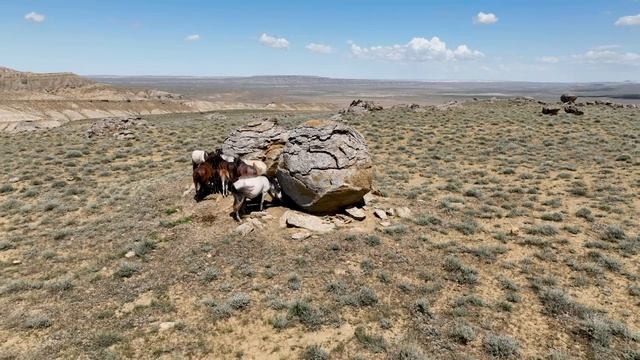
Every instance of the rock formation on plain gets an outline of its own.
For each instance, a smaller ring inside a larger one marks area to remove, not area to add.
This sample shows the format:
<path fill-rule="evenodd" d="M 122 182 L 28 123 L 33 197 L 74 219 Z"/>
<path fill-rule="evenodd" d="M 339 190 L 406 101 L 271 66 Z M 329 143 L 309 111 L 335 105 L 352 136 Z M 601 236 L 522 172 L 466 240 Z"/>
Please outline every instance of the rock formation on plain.
<path fill-rule="evenodd" d="M 372 161 L 365 140 L 356 130 L 344 124 L 327 120 L 311 120 L 299 126 L 291 131 L 283 151 L 281 164 L 278 169 L 277 176 L 284 193 L 300 208 L 311 213 L 327 213 L 334 212 L 362 201 L 364 195 L 370 191 L 372 186 Z"/>

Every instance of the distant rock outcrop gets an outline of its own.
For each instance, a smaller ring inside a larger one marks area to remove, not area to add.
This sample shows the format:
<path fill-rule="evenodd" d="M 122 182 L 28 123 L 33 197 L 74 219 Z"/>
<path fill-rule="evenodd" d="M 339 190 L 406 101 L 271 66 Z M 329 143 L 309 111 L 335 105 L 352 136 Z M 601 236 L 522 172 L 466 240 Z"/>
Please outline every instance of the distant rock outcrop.
<path fill-rule="evenodd" d="M 267 174 L 274 175 L 278 166 L 282 152 L 289 135 L 288 130 L 276 124 L 278 120 L 265 118 L 262 121 L 254 122 L 236 129 L 232 131 L 222 144 L 222 148 L 223 154 L 238 157 L 249 160 L 261 160 L 268 166 Z"/>
<path fill-rule="evenodd" d="M 0 67 L 0 92 L 19 91 L 51 92 L 61 88 L 75 88 L 95 84 L 94 81 L 81 77 L 72 73 L 42 73 L 22 72 L 7 68 Z"/>
<path fill-rule="evenodd" d="M 147 123 L 139 117 L 130 117 L 128 118 L 109 118 L 100 120 L 93 123 L 86 133 L 87 138 L 107 136 L 113 136 L 119 140 L 129 140 L 137 138 L 135 134 L 130 128 L 134 126 L 143 125 Z"/>
<path fill-rule="evenodd" d="M 568 105 L 564 107 L 564 111 L 567 113 L 570 113 L 576 115 L 582 115 L 585 113 L 578 107 L 574 105 Z"/>
<path fill-rule="evenodd" d="M 155 100 L 162 101 L 182 99 L 182 95 L 156 90 L 140 90 L 136 92 L 123 88 L 100 83 L 72 73 L 41 73 L 23 72 L 0 67 L 0 93 L 4 93 L 4 99 L 15 100 L 88 100 L 111 101 L 130 101 Z"/>
<path fill-rule="evenodd" d="M 341 114 L 362 114 L 373 111 L 378 111 L 383 110 L 383 107 L 374 103 L 373 101 L 369 101 L 358 99 L 357 100 L 353 100 L 347 108 L 340 111 Z"/>
<path fill-rule="evenodd" d="M 284 193 L 303 210 L 313 213 L 327 213 L 334 212 L 362 201 L 364 195 L 372 189 L 372 168 L 371 157 L 364 139 L 356 130 L 343 124 L 327 120 L 311 120 L 290 131 L 282 156 L 282 162 L 277 172 L 277 176 Z"/>
<path fill-rule="evenodd" d="M 542 114 L 549 115 L 557 115 L 561 108 L 555 107 L 544 106 L 542 109 Z"/>
<path fill-rule="evenodd" d="M 561 102 L 564 103 L 575 103 L 578 97 L 576 95 L 570 94 L 562 94 L 560 98 Z"/>

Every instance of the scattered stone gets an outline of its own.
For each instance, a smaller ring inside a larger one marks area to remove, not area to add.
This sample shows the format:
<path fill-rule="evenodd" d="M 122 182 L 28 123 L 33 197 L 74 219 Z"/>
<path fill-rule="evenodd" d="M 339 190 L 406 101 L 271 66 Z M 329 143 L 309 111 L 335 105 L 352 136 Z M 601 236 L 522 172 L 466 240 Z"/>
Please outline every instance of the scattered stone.
<path fill-rule="evenodd" d="M 268 216 L 269 216 L 268 212 L 265 210 L 261 211 L 256 211 L 252 212 L 249 216 L 253 218 L 253 217 L 258 218 L 264 218 Z"/>
<path fill-rule="evenodd" d="M 137 126 L 146 125 L 146 121 L 142 120 L 141 117 L 126 117 L 124 118 L 107 118 L 94 122 L 88 130 L 87 129 L 86 135 L 89 139 L 95 136 L 104 136 L 111 135 L 120 140 L 132 139 L 136 137 L 129 129 L 130 127 Z"/>
<path fill-rule="evenodd" d="M 234 233 L 239 234 L 244 237 L 245 236 L 252 232 L 254 230 L 254 226 L 251 223 L 248 222 L 238 225 L 234 231 Z"/>
<path fill-rule="evenodd" d="M 386 227 L 391 226 L 391 222 L 389 221 L 380 221 L 379 224 L 384 227 Z"/>
<path fill-rule="evenodd" d="M 509 232 L 510 235 L 514 236 L 518 236 L 520 233 L 520 229 L 517 227 L 512 227 Z"/>
<path fill-rule="evenodd" d="M 164 91 L 158 90 L 145 90 L 147 91 L 140 92 L 138 93 L 139 97 L 141 95 L 146 98 L 150 99 L 159 100 L 178 100 L 183 99 L 183 96 L 179 94 L 175 94 Z"/>
<path fill-rule="evenodd" d="M 373 101 L 369 101 L 359 99 L 353 100 L 347 108 L 340 111 L 340 114 L 353 114 L 360 115 L 369 112 L 378 111 L 383 110 L 383 107 L 374 103 Z"/>
<path fill-rule="evenodd" d="M 292 130 L 282 155 L 282 163 L 277 172 L 277 177 L 284 193 L 297 205 L 305 211 L 313 213 L 331 213 L 362 202 L 363 196 L 372 189 L 372 161 L 365 140 L 356 130 L 346 125 L 327 120 L 311 120 Z"/>
<path fill-rule="evenodd" d="M 346 213 L 351 217 L 356 220 L 361 221 L 365 219 L 366 217 L 366 213 L 361 209 L 356 207 L 352 207 L 345 210 Z"/>
<path fill-rule="evenodd" d="M 281 160 L 281 156 L 289 135 L 289 131 L 277 124 L 277 119 L 273 118 L 265 118 L 260 121 L 254 122 L 234 130 L 229 135 L 224 141 L 222 145 L 222 150 L 224 155 L 239 157 L 248 160 L 262 160 L 267 166 L 267 175 L 274 176 Z"/>
<path fill-rule="evenodd" d="M 227 116 L 223 114 L 217 113 L 210 113 L 212 114 L 207 114 L 205 117 L 206 120 L 220 120 L 218 121 L 226 120 L 227 118 Z"/>
<path fill-rule="evenodd" d="M 339 227 L 347 225 L 353 222 L 355 220 L 354 219 L 346 215 L 340 214 L 336 214 L 333 218 L 333 223 L 337 226 Z"/>
<path fill-rule="evenodd" d="M 457 101 L 449 101 L 449 102 L 442 104 L 436 105 L 435 108 L 436 110 L 445 111 L 458 108 L 460 108 L 463 106 Z M 492 101 L 497 101 L 497 98 L 492 98 Z"/>
<path fill-rule="evenodd" d="M 396 214 L 395 209 L 391 208 L 390 208 L 386 210 L 386 214 L 391 217 L 396 216 Z"/>
<path fill-rule="evenodd" d="M 303 240 L 308 238 L 313 234 L 310 232 L 305 230 L 303 231 L 297 232 L 291 235 L 291 238 L 294 240 Z"/>
<path fill-rule="evenodd" d="M 19 181 L 21 179 L 18 177 L 13 177 L 9 179 L 9 182 L 14 183 Z"/>
<path fill-rule="evenodd" d="M 568 105 L 564 107 L 564 111 L 567 113 L 570 113 L 576 115 L 583 115 L 584 113 L 584 112 L 574 105 Z"/>
<path fill-rule="evenodd" d="M 373 214 L 382 220 L 386 220 L 388 217 L 387 218 L 387 213 L 383 210 L 379 209 L 375 209 Z"/>
<path fill-rule="evenodd" d="M 124 254 L 125 258 L 131 258 L 135 256 L 137 254 L 132 250 L 128 251 L 125 255 Z"/>
<path fill-rule="evenodd" d="M 560 108 L 556 107 L 550 107 L 546 106 L 542 108 L 542 114 L 555 116 L 556 115 L 557 115 L 560 110 Z"/>
<path fill-rule="evenodd" d="M 368 192 L 370 193 L 365 194 L 363 198 L 365 205 L 370 205 L 376 201 L 376 197 L 372 192 Z"/>
<path fill-rule="evenodd" d="M 18 265 L 22 263 L 22 261 L 20 260 L 13 260 L 12 263 L 14 265 Z"/>
<path fill-rule="evenodd" d="M 118 140 L 132 140 L 136 138 L 135 134 L 130 130 L 122 130 L 122 131 L 115 133 L 114 136 Z"/>
<path fill-rule="evenodd" d="M 152 292 L 147 292 L 140 295 L 135 301 L 124 304 L 122 308 L 118 313 L 121 315 L 124 313 L 129 313 L 133 311 L 137 307 L 146 307 L 151 306 L 155 298 Z"/>
<path fill-rule="evenodd" d="M 263 228 L 264 226 L 264 225 L 260 220 L 253 218 L 251 218 L 247 220 L 247 223 L 251 224 L 254 228 Z"/>
<path fill-rule="evenodd" d="M 334 230 L 336 226 L 331 223 L 329 223 L 318 217 L 311 215 L 305 214 L 295 211 L 291 210 L 287 210 L 282 216 L 281 221 L 281 225 L 283 220 L 286 225 L 305 229 L 316 232 L 324 233 L 329 232 Z"/>
<path fill-rule="evenodd" d="M 407 207 L 402 207 L 400 208 L 396 208 L 395 211 L 398 217 L 405 219 L 413 218 L 412 217 L 412 211 Z"/>
<path fill-rule="evenodd" d="M 561 102 L 564 103 L 575 103 L 578 97 L 576 95 L 570 94 L 562 94 L 560 98 Z"/>
<path fill-rule="evenodd" d="M 163 322 L 159 324 L 159 330 L 160 332 L 169 330 L 174 328 L 177 324 L 176 322 Z"/>

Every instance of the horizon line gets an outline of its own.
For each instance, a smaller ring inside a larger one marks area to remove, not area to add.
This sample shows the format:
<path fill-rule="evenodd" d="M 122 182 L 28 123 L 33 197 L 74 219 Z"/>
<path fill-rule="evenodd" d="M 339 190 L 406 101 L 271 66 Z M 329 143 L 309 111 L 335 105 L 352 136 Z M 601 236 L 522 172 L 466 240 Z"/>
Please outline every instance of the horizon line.
<path fill-rule="evenodd" d="M 543 81 L 521 80 L 500 80 L 478 79 L 420 79 L 394 78 L 336 77 L 317 75 L 289 74 L 264 74 L 242 75 L 169 75 L 147 74 L 126 75 L 106 74 L 78 74 L 76 75 L 91 78 L 181 78 L 204 79 L 236 79 L 262 77 L 297 77 L 316 78 L 334 80 L 354 80 L 377 81 L 421 82 L 430 82 L 487 83 L 523 83 L 546 84 L 593 84 L 600 83 L 619 84 L 630 83 L 635 84 L 640 83 L 640 80 L 629 80 L 617 81 L 609 80 L 587 81 Z"/>

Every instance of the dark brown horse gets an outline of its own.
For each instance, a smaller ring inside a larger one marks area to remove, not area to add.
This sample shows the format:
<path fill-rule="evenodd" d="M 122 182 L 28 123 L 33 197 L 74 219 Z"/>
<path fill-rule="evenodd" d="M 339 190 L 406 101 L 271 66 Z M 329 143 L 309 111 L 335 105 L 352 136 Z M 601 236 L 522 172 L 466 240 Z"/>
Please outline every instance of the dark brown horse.
<path fill-rule="evenodd" d="M 197 166 L 193 173 L 193 180 L 196 193 L 194 199 L 198 202 L 204 199 L 208 195 L 214 192 L 214 190 L 212 187 L 215 181 L 215 174 L 216 172 L 212 165 L 207 160 Z"/>

